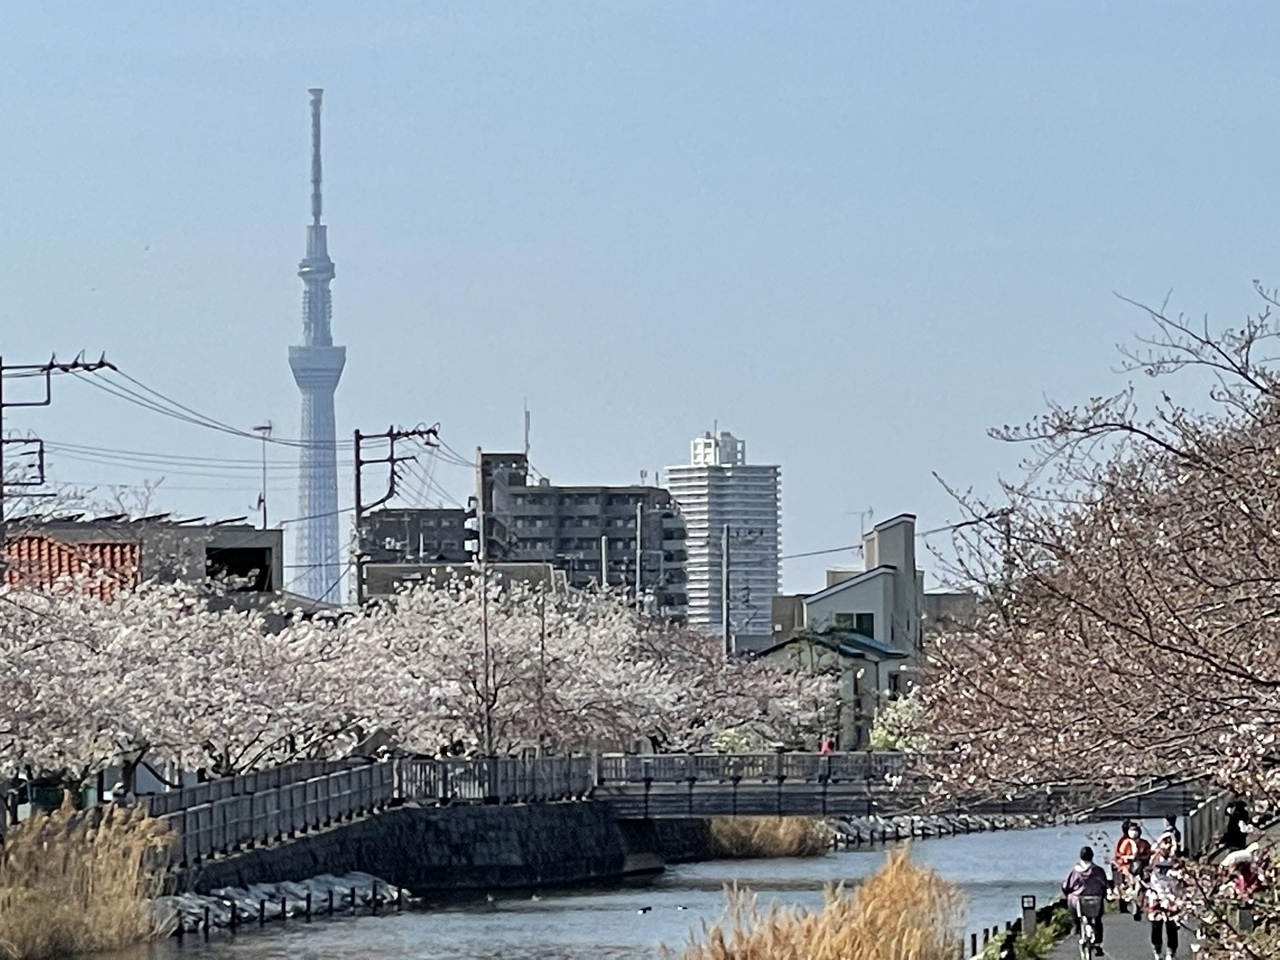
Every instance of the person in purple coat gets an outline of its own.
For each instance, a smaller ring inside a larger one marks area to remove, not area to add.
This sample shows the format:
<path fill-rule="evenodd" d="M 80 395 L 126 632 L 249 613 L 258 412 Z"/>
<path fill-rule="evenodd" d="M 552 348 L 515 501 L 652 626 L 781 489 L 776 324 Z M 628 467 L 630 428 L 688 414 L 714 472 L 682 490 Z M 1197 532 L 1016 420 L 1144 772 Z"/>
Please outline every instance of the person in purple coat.
<path fill-rule="evenodd" d="M 1079 937 L 1081 920 L 1079 910 L 1080 897 L 1096 897 L 1105 899 L 1110 889 L 1110 882 L 1105 870 L 1093 862 L 1094 853 L 1091 847 L 1085 845 L 1080 852 L 1080 860 L 1073 868 L 1062 885 L 1062 891 L 1066 896 L 1073 920 L 1076 937 Z M 1098 955 L 1102 955 L 1103 927 L 1100 909 L 1097 916 L 1087 918 L 1093 927 Z"/>

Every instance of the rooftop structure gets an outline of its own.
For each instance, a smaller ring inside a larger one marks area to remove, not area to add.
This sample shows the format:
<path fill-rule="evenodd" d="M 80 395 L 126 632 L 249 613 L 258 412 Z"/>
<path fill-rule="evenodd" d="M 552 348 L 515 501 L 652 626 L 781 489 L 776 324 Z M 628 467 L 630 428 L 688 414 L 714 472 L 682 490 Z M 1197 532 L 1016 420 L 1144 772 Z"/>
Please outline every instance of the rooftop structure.
<path fill-rule="evenodd" d="M 289 347 L 289 363 L 302 397 L 299 499 L 295 561 L 298 574 L 294 581 L 300 593 L 316 599 L 331 601 L 339 600 L 342 562 L 338 520 L 338 497 L 334 395 L 345 364 L 345 347 L 333 345 L 330 325 L 332 309 L 329 285 L 335 274 L 334 265 L 328 254 L 326 228 L 321 222 L 321 117 L 322 89 L 311 89 L 310 93 L 312 122 L 311 199 L 312 221 L 307 230 L 306 256 L 300 263 L 298 274 L 304 285 L 303 314 L 303 345 Z"/>
<path fill-rule="evenodd" d="M 145 518 L 108 517 L 99 519 L 47 519 L 27 521 L 5 544 L 3 583 L 10 587 L 46 588 L 62 578 L 83 578 L 86 593 L 110 601 L 118 591 L 131 589 L 144 580 L 195 581 L 226 576 L 232 578 L 232 593 L 281 596 L 283 579 L 282 530 L 262 530 L 237 521 L 208 524 L 191 521 L 175 521 L 164 515 Z"/>

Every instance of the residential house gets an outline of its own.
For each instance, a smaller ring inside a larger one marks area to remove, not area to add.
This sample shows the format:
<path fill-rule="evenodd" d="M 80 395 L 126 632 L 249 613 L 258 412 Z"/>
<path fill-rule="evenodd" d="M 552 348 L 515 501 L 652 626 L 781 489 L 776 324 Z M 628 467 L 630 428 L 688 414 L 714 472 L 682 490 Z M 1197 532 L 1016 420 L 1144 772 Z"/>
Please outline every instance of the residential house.
<path fill-rule="evenodd" d="M 923 573 L 915 567 L 915 516 L 903 513 L 877 525 L 863 537 L 864 570 L 828 570 L 825 589 L 813 594 L 775 596 L 772 605 L 772 644 L 757 651 L 758 656 L 817 669 L 839 669 L 841 676 L 839 741 L 842 749 L 865 746 L 878 703 L 905 693 L 915 681 L 923 649 Z"/>

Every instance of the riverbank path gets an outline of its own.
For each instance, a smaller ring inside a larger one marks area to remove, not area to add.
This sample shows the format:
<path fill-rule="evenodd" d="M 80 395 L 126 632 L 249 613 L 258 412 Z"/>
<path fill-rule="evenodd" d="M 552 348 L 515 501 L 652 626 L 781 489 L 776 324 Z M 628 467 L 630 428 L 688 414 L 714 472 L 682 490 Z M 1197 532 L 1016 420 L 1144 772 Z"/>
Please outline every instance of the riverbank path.
<path fill-rule="evenodd" d="M 1108 913 L 1104 920 L 1104 947 L 1106 960 L 1152 960 L 1152 949 L 1150 939 L 1151 924 L 1146 920 L 1134 921 L 1132 914 Z M 1047 955 L 1047 960 L 1079 960 L 1079 947 L 1075 936 L 1071 935 L 1058 943 Z M 1192 932 L 1184 928 L 1179 930 L 1178 958 L 1191 957 L 1190 946 Z"/>

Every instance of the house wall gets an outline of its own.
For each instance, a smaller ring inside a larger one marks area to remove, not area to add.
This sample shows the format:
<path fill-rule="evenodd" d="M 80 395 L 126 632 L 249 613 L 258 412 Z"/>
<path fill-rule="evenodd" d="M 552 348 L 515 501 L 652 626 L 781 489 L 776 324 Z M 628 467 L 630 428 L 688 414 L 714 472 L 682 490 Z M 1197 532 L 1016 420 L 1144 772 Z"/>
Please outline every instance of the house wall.
<path fill-rule="evenodd" d="M 892 601 L 892 621 L 885 633 L 875 637 L 914 655 L 922 648 L 922 635 L 921 598 L 923 591 L 923 573 L 917 569 L 915 549 L 915 518 L 907 513 L 877 525 L 864 538 L 864 551 L 868 568 L 883 566 L 893 567 L 895 584 Z"/>
<path fill-rule="evenodd" d="M 836 626 L 835 619 L 837 614 L 871 613 L 874 617 L 872 638 L 890 644 L 895 600 L 895 582 L 894 571 L 882 568 L 873 572 L 862 582 L 848 585 L 838 591 L 827 596 L 816 595 L 805 600 L 805 617 L 807 626 L 814 631 L 820 632 Z"/>

